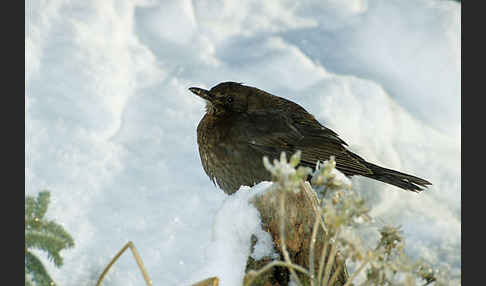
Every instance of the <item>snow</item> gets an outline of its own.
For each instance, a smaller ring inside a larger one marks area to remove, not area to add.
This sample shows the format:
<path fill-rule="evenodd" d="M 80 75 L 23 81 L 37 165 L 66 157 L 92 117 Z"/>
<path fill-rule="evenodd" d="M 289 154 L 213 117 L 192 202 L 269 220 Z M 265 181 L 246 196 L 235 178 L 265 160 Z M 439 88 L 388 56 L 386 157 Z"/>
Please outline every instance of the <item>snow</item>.
<path fill-rule="evenodd" d="M 270 182 L 261 182 L 250 189 L 250 187 L 243 187 L 233 195 L 226 198 L 221 207 L 215 215 L 211 241 L 206 250 L 205 256 L 206 260 L 205 265 L 194 276 L 195 278 L 185 281 L 184 285 L 189 285 L 209 277 L 217 276 L 220 280 L 220 285 L 239 285 L 244 277 L 247 260 L 250 255 L 255 259 L 260 259 L 266 256 L 274 257 L 276 253 L 273 246 L 271 235 L 263 230 L 261 226 L 260 214 L 254 206 L 249 203 L 249 200 L 256 195 L 264 193 L 273 184 Z M 255 235 L 257 240 L 252 253 L 250 253 L 251 241 L 251 235 Z"/>
<path fill-rule="evenodd" d="M 51 203 L 47 216 L 63 225 L 75 240 L 75 248 L 62 252 L 65 264 L 59 270 L 40 255 L 58 285 L 93 285 L 108 262 L 127 241 L 134 242 L 155 285 L 180 285 L 220 274 L 223 285 L 234 285 L 242 275 L 242 262 L 251 232 L 264 236 L 256 227 L 257 215 L 245 202 L 247 192 L 228 197 L 213 185 L 202 169 L 196 144 L 196 127 L 204 112 L 204 103 L 186 89 L 191 86 L 209 88 L 223 81 L 243 82 L 297 102 L 348 143 L 350 148 L 371 162 L 425 178 L 434 184 L 421 194 L 410 193 L 366 178 L 352 178 L 353 187 L 369 200 L 373 207 L 372 215 L 384 224 L 401 225 L 406 239 L 406 251 L 413 257 L 427 257 L 437 264 L 449 265 L 456 273 L 461 269 L 461 143 L 460 139 L 461 5 L 452 1 L 413 0 L 283 1 L 154 1 L 106 0 L 107 1 L 26 1 L 25 66 L 26 126 L 25 195 L 35 195 L 42 189 L 51 190 Z M 131 255 L 126 252 L 108 274 L 105 285 L 141 285 L 143 280 Z"/>

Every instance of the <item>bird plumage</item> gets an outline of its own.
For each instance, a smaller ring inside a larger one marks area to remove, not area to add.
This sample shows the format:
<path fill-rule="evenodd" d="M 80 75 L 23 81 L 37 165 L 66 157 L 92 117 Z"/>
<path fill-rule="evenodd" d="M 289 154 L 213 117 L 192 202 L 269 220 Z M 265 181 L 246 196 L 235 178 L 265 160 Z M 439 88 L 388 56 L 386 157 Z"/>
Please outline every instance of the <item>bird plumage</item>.
<path fill-rule="evenodd" d="M 207 101 L 206 113 L 200 122 L 197 129 L 199 152 L 203 168 L 212 181 L 229 194 L 234 193 L 242 184 L 251 186 L 263 180 L 270 180 L 270 173 L 266 171 L 262 163 L 262 157 L 267 156 L 272 160 L 280 157 L 282 150 L 290 155 L 298 150 L 302 151 L 300 165 L 314 168 L 317 161 L 324 161 L 335 155 L 336 168 L 348 176 L 361 175 L 397 186 L 403 189 L 418 192 L 431 183 L 421 178 L 378 166 L 367 161 L 346 148 L 347 144 L 335 132 L 319 123 L 316 119 L 301 106 L 289 100 L 271 94 L 259 89 L 233 82 L 223 82 L 208 90 L 196 88 L 189 89 Z"/>

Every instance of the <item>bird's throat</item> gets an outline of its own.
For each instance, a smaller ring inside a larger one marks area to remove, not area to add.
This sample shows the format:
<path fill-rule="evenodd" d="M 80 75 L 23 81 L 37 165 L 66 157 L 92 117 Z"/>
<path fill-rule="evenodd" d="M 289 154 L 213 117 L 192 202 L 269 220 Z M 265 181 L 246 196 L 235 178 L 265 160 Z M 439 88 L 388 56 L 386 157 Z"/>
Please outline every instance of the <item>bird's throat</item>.
<path fill-rule="evenodd" d="M 206 101 L 206 113 L 212 116 L 220 117 L 224 115 L 226 112 L 226 111 L 222 106 L 218 106 L 213 103 L 210 101 Z"/>

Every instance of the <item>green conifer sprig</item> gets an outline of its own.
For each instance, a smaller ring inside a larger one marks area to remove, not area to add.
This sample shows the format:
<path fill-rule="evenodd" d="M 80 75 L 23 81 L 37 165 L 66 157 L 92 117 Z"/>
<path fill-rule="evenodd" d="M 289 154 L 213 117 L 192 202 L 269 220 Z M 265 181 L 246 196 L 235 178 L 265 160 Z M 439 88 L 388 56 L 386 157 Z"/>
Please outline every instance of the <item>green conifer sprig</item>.
<path fill-rule="evenodd" d="M 32 196 L 27 196 L 25 202 L 25 265 L 26 285 L 55 285 L 51 277 L 50 277 L 41 261 L 29 250 L 32 249 L 38 249 L 46 252 L 49 260 L 53 262 L 56 267 L 62 266 L 63 262 L 60 252 L 63 249 L 74 247 L 74 241 L 70 235 L 66 232 L 62 226 L 52 221 L 45 219 L 45 215 L 47 211 L 50 200 L 50 193 L 47 191 L 41 191 L 35 200 Z"/>
<path fill-rule="evenodd" d="M 30 281 L 34 282 L 34 285 L 49 285 L 53 285 L 53 280 L 47 272 L 42 263 L 36 256 L 29 252 L 26 252 L 25 257 L 25 271 L 26 275 L 30 273 L 30 279 L 26 277 L 25 282 L 26 286 L 29 285 L 33 285 Z"/>

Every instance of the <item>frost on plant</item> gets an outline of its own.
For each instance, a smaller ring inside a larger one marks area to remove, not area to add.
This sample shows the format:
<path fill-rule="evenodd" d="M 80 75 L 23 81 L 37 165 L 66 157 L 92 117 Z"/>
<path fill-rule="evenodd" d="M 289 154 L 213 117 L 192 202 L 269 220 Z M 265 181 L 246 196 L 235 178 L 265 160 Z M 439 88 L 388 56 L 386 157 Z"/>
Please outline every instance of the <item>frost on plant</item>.
<path fill-rule="evenodd" d="M 431 266 L 424 261 L 413 262 L 405 253 L 405 239 L 398 227 L 388 225 L 383 227 L 379 230 L 380 238 L 375 244 L 374 248 L 366 248 L 356 228 L 366 226 L 371 227 L 370 207 L 366 203 L 352 188 L 350 180 L 343 174 L 335 168 L 336 164 L 334 156 L 318 165 L 313 173 L 309 168 L 299 166 L 301 152 L 297 151 L 288 162 L 285 153 L 281 154 L 280 160 L 274 160 L 273 165 L 266 157 L 262 160 L 266 168 L 272 175 L 274 186 L 284 192 L 290 191 L 297 192 L 305 185 L 311 187 L 306 181 L 311 173 L 310 182 L 313 190 L 316 194 L 319 206 L 315 210 L 315 220 L 311 240 L 309 267 L 305 270 L 300 270 L 308 279 L 303 283 L 296 275 L 292 274 L 292 281 L 297 285 L 416 285 L 452 285 L 451 279 L 446 271 L 433 270 Z M 316 234 L 320 228 L 325 232 L 324 246 L 318 251 L 314 248 Z M 346 266 L 343 262 L 352 263 L 356 266 L 352 273 L 347 273 Z M 295 264 L 286 258 L 285 262 L 291 273 L 295 270 Z M 339 271 L 345 272 L 346 281 L 339 281 Z M 318 258 L 319 265 L 315 266 L 314 257 Z M 283 241 L 283 250 L 285 250 L 285 241 Z"/>
<path fill-rule="evenodd" d="M 272 165 L 267 157 L 263 157 L 263 163 L 265 167 L 272 175 L 272 180 L 276 183 L 279 188 L 286 190 L 296 190 L 301 182 L 306 179 L 311 172 L 311 168 L 299 166 L 296 170 L 297 165 L 299 164 L 301 155 L 301 151 L 297 151 L 296 153 L 292 155 L 289 162 L 287 162 L 287 157 L 285 152 L 281 152 L 280 161 L 275 159 Z"/>
<path fill-rule="evenodd" d="M 325 161 L 321 164 L 320 162 L 317 163 L 316 170 L 313 175 L 311 182 L 318 192 L 324 192 L 328 189 L 336 190 L 343 189 L 351 189 L 351 183 L 349 179 L 342 173 L 335 169 L 336 164 L 334 156 L 331 156 L 330 160 Z"/>

